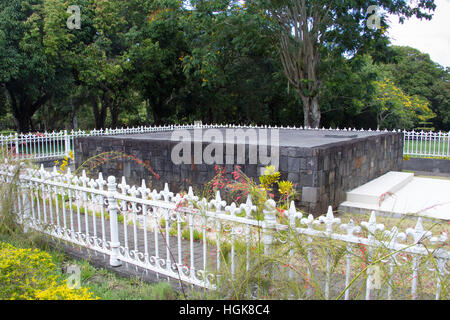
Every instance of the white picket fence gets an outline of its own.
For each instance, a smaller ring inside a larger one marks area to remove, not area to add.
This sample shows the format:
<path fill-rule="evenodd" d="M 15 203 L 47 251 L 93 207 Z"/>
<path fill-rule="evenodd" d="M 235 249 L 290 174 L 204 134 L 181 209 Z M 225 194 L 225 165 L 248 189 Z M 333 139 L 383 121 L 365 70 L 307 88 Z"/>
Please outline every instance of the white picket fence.
<path fill-rule="evenodd" d="M 282 275 L 293 281 L 300 281 L 301 270 L 311 279 L 311 269 L 305 266 L 316 266 L 313 272 L 322 270 L 323 277 L 318 279 L 325 299 L 336 298 L 335 281 L 341 276 L 342 299 L 353 299 L 351 281 L 355 274 L 355 258 L 361 249 L 367 250 L 367 266 L 383 257 L 380 263 L 387 267 L 387 282 L 376 285 L 376 274 L 370 271 L 365 282 L 365 299 L 372 299 L 374 292 L 382 292 L 384 298 L 391 299 L 398 293 L 393 291 L 397 267 L 403 266 L 409 270 L 411 283 L 407 293 L 413 300 L 420 296 L 421 277 L 435 278 L 432 294 L 438 300 L 441 296 L 443 286 L 448 283 L 448 268 L 447 233 L 436 236 L 423 228 L 422 221 L 419 217 L 414 228 L 409 228 L 402 232 L 395 227 L 389 230 L 377 222 L 375 212 L 371 214 L 369 221 L 357 225 L 351 221 L 344 223 L 334 215 L 330 206 L 326 215 L 315 219 L 310 215 L 306 217 L 291 204 L 287 214 L 287 222 L 283 223 L 272 199 L 265 203 L 263 221 L 253 217 L 257 209 L 249 196 L 245 203 L 227 205 L 218 191 L 214 200 L 198 199 L 190 188 L 187 194 L 171 193 L 166 183 L 164 191 L 150 190 L 143 181 L 141 186 L 129 186 L 123 176 L 120 184 L 113 175 L 104 180 L 100 172 L 96 180 L 88 177 L 84 171 L 80 177 L 69 171 L 60 174 L 54 166 L 52 173 L 46 170 L 21 167 L 17 180 L 13 177 L 18 165 L 6 164 L 0 165 L 0 182 L 5 183 L 15 183 L 19 188 L 18 198 L 14 208 L 24 226 L 108 256 L 112 267 L 124 264 L 142 268 L 168 278 L 178 279 L 186 283 L 215 290 L 226 279 L 234 279 L 237 272 L 251 273 L 257 244 L 263 244 L 264 257 L 273 255 L 281 248 L 288 249 L 283 261 L 268 273 L 273 277 L 282 279 Z M 334 266 L 333 256 L 329 248 L 326 249 L 326 262 L 321 264 L 315 261 L 320 248 L 314 246 L 318 239 L 341 243 L 345 250 L 342 261 L 342 272 Z M 297 240 L 307 252 L 300 252 Z M 391 255 L 379 255 L 380 249 Z M 229 251 L 225 259 L 222 248 Z"/>
<path fill-rule="evenodd" d="M 450 157 L 450 132 L 447 133 L 439 131 L 440 132 L 432 132 L 416 131 L 403 131 L 404 137 L 404 155 L 422 156 L 431 157 Z"/>
<path fill-rule="evenodd" d="M 8 154 L 10 157 L 21 160 L 30 159 L 41 160 L 50 159 L 67 156 L 74 146 L 74 139 L 78 137 L 110 135 L 114 135 L 133 134 L 188 129 L 192 129 L 199 126 L 196 124 L 184 125 L 146 126 L 127 128 L 105 129 L 86 131 L 81 130 L 68 132 L 66 129 L 58 132 L 53 132 L 0 135 L 0 153 L 4 157 Z M 393 132 L 403 132 L 404 136 L 404 155 L 435 157 L 450 157 L 450 133 L 439 132 L 409 131 L 393 130 Z M 271 128 L 295 130 L 325 130 L 348 131 L 366 131 L 348 128 L 340 129 L 311 128 L 283 126 L 254 126 L 234 125 L 212 124 L 207 125 L 203 124 L 202 128 Z M 368 132 L 373 131 L 369 128 Z"/>

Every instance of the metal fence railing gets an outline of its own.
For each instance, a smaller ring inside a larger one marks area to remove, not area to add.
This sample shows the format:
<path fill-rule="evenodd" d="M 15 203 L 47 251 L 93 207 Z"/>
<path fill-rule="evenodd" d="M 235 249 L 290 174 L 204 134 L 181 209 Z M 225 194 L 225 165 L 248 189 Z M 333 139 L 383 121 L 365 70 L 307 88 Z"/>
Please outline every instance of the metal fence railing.
<path fill-rule="evenodd" d="M 192 129 L 199 125 L 195 124 L 190 125 L 143 126 L 139 127 L 108 129 L 85 131 L 81 130 L 68 132 L 66 129 L 58 132 L 53 132 L 0 135 L 0 150 L 3 157 L 7 154 L 13 158 L 21 160 L 28 159 L 33 159 L 42 160 L 66 156 L 74 146 L 74 139 L 78 137 L 93 136 L 111 135 L 134 134 L 187 129 Z M 450 133 L 440 132 L 409 131 L 393 130 L 395 132 L 403 132 L 404 140 L 403 154 L 418 157 L 450 157 Z M 201 125 L 202 128 L 271 128 L 305 130 L 303 127 L 279 127 L 263 126 L 259 127 L 251 126 L 229 125 Z M 365 130 L 347 129 L 330 129 L 326 130 L 347 131 L 363 131 Z M 306 128 L 306 130 L 325 130 L 325 128 L 319 129 Z"/>
<path fill-rule="evenodd" d="M 424 298 L 424 290 L 433 298 L 439 299 L 448 283 L 448 268 L 447 233 L 436 236 L 424 229 L 420 216 L 415 227 L 402 231 L 394 227 L 386 231 L 384 225 L 377 223 L 374 211 L 368 221 L 357 224 L 351 221 L 344 223 L 334 215 L 330 206 L 327 214 L 316 219 L 311 215 L 303 217 L 292 201 L 288 211 L 278 210 L 273 200 L 267 200 L 262 208 L 258 208 L 249 196 L 246 203 L 225 203 L 217 191 L 216 198 L 209 201 L 196 197 L 190 188 L 187 194 L 171 193 L 166 183 L 164 190 L 150 190 L 143 181 L 141 186 L 128 185 L 124 177 L 119 184 L 113 175 L 104 180 L 101 173 L 95 178 L 70 174 L 70 170 L 61 174 L 55 166 L 52 172 L 22 167 L 16 176 L 19 165 L 1 164 L 0 169 L 0 182 L 18 185 L 18 193 L 14 208 L 24 226 L 108 256 L 110 265 L 117 266 L 125 263 L 186 283 L 215 290 L 226 281 L 235 281 L 238 274 L 253 275 L 263 257 L 271 260 L 262 266 L 265 282 L 271 278 L 272 283 L 282 284 L 288 281 L 319 290 L 323 298 L 354 299 L 362 289 L 362 298 L 371 299 L 376 295 L 385 299 L 398 299 L 400 292 L 405 291 L 408 299 Z M 362 281 L 352 282 L 358 273 L 362 273 Z M 401 279 L 400 271 L 406 276 Z M 361 286 L 355 289 L 356 282 Z"/>
<path fill-rule="evenodd" d="M 404 137 L 404 149 L 403 153 L 406 155 L 418 156 L 433 157 L 450 157 L 450 133 L 440 132 L 416 131 L 403 131 Z"/>

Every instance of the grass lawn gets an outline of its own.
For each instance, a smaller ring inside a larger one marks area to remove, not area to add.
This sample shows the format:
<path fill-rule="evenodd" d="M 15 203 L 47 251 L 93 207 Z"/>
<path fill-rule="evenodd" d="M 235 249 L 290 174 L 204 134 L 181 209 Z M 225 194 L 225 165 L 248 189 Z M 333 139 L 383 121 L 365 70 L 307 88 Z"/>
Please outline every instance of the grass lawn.
<path fill-rule="evenodd" d="M 447 139 L 443 139 L 440 142 L 432 141 L 411 140 L 405 141 L 404 148 L 404 154 L 408 154 L 412 157 L 425 157 L 429 154 L 434 154 L 442 156 L 446 156 L 450 155 L 450 150 L 448 138 Z M 413 155 L 413 153 L 417 153 L 420 155 Z"/>

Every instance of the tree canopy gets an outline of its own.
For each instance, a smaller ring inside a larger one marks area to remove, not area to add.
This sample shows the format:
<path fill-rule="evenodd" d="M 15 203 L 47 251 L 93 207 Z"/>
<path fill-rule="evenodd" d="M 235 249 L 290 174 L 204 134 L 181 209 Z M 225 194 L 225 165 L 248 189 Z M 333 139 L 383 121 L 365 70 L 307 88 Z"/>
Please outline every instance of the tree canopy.
<path fill-rule="evenodd" d="M 432 61 L 429 56 L 413 48 L 390 46 L 384 13 L 396 14 L 400 20 L 413 16 L 430 20 L 435 6 L 433 0 L 413 1 L 384 0 L 380 1 L 280 0 L 273 1 L 259 0 L 240 1 L 224 0 L 139 0 L 117 1 L 93 0 L 11 0 L 0 2 L 0 124 L 3 130 L 13 128 L 20 131 L 123 126 L 189 122 L 200 120 L 205 122 L 374 128 L 414 128 L 425 127 L 437 130 L 450 130 L 450 105 L 449 70 Z M 373 4 L 381 7 L 379 28 L 373 29 L 368 22 L 374 15 L 366 9 Z M 79 6 L 80 28 L 68 28 L 68 19 L 73 15 L 68 6 Z"/>

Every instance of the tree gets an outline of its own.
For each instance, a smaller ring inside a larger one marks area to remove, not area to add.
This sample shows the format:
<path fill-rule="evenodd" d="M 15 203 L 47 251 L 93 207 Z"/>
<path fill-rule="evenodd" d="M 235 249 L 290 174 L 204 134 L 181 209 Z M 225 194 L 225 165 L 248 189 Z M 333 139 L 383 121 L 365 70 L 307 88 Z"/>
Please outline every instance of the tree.
<path fill-rule="evenodd" d="M 407 17 L 415 16 L 419 18 L 431 19 L 431 15 L 424 10 L 435 10 L 434 0 L 428 0 L 408 3 L 394 0 L 368 1 L 314 0 L 272 0 L 264 2 L 264 12 L 274 23 L 274 30 L 279 42 L 279 52 L 285 75 L 300 97 L 303 105 L 304 125 L 315 127 L 320 125 L 321 114 L 318 97 L 323 83 L 323 75 L 321 71 L 323 59 L 355 54 L 365 44 L 375 38 L 384 36 L 381 29 L 386 27 L 384 16 L 380 17 L 380 28 L 376 30 L 369 29 L 366 25 L 367 18 L 371 18 L 367 12 L 368 7 L 375 4 L 389 13 L 398 15 L 401 22 Z"/>
<path fill-rule="evenodd" d="M 412 129 L 417 123 L 427 121 L 435 116 L 435 115 L 428 106 L 428 102 L 427 100 L 416 95 L 412 96 L 407 95 L 390 80 L 386 78 L 381 81 L 374 81 L 376 89 L 374 99 L 370 106 L 370 107 L 374 109 L 377 116 L 377 129 L 389 127 L 391 129 L 397 128 L 408 129 Z M 390 125 L 385 124 L 389 121 Z"/>
<path fill-rule="evenodd" d="M 372 100 L 375 90 L 374 82 L 380 78 L 380 73 L 379 69 L 373 62 L 371 55 L 359 53 L 350 59 L 346 59 L 345 57 L 329 59 L 322 62 L 324 70 L 327 70 L 327 77 L 323 80 L 323 84 L 319 96 L 319 103 L 321 107 L 321 122 L 324 127 L 333 127 L 372 128 L 376 126 L 375 114 L 366 107 Z"/>
<path fill-rule="evenodd" d="M 105 127 L 108 109 L 111 115 L 111 125 L 114 127 L 118 126 L 120 110 L 132 94 L 130 86 L 130 79 L 126 76 L 124 66 L 126 64 L 125 55 L 129 47 L 129 42 L 126 38 L 126 34 L 131 26 L 131 23 L 127 21 L 127 3 L 119 1 L 112 1 L 92 0 L 85 4 L 84 11 L 86 16 L 82 23 L 86 27 L 91 28 L 92 34 L 86 37 L 87 40 L 78 47 L 79 59 L 76 65 L 76 77 L 79 84 L 86 89 L 81 91 L 91 108 L 94 116 L 95 127 L 99 129 Z"/>
<path fill-rule="evenodd" d="M 55 0 L 13 0 L 0 2 L 0 84 L 6 89 L 18 130 L 25 133 L 33 128 L 31 120 L 34 113 L 38 110 L 55 95 L 63 95 L 66 89 L 73 84 L 69 63 L 69 59 L 71 54 L 68 50 L 73 37 L 66 28 L 59 27 L 67 20 L 66 9 L 61 1 Z"/>
<path fill-rule="evenodd" d="M 400 88 L 408 95 L 417 95 L 428 101 L 431 109 L 436 115 L 432 122 L 435 129 L 450 130 L 450 70 L 445 68 L 434 62 L 430 59 L 429 55 L 421 52 L 415 48 L 398 46 L 392 46 L 391 48 L 394 54 L 386 64 L 380 64 L 380 67 L 396 84 Z"/>
<path fill-rule="evenodd" d="M 267 27 L 268 22 L 253 7 L 249 8 L 234 1 L 192 1 L 193 9 L 184 16 L 184 28 L 186 35 L 186 40 L 190 45 L 191 52 L 187 52 L 180 58 L 187 81 L 183 91 L 184 97 L 184 115 L 188 117 L 188 112 L 207 122 L 246 123 L 263 123 L 280 124 L 284 115 L 288 120 L 298 120 L 287 115 L 295 101 L 295 97 L 286 93 L 286 82 L 280 71 L 280 65 L 272 40 L 264 31 Z"/>
<path fill-rule="evenodd" d="M 145 99 L 148 112 L 155 124 L 159 124 L 176 119 L 176 96 L 185 81 L 179 57 L 188 50 L 184 38 L 184 33 L 180 21 L 182 10 L 181 2 L 174 0 L 143 0 L 127 2 L 128 11 L 133 13 L 130 19 L 134 24 L 127 34 L 130 44 L 126 53 L 124 69 L 132 81 L 133 88 Z"/>

